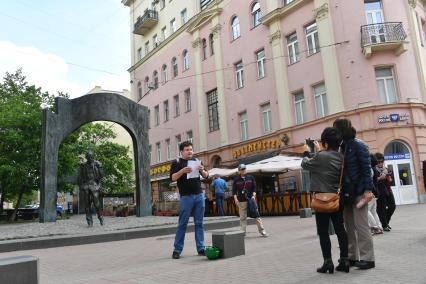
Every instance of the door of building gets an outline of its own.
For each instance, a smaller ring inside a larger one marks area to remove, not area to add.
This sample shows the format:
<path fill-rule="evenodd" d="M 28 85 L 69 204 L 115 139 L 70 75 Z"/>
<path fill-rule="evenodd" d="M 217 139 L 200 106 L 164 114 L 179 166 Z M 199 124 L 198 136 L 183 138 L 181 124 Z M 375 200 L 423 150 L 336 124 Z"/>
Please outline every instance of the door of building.
<path fill-rule="evenodd" d="M 386 147 L 385 152 L 385 165 L 389 170 L 392 174 L 393 182 L 391 187 L 395 198 L 395 202 L 397 205 L 418 203 L 418 194 L 416 184 L 415 174 L 413 164 L 409 150 L 405 145 L 400 142 L 392 142 Z"/>
<path fill-rule="evenodd" d="M 385 34 L 385 30 L 384 19 L 383 15 L 382 4 L 380 0 L 366 0 L 364 5 L 365 7 L 365 11 L 367 20 L 367 24 L 370 25 L 369 28 L 370 39 L 372 44 L 382 43 L 386 41 Z"/>

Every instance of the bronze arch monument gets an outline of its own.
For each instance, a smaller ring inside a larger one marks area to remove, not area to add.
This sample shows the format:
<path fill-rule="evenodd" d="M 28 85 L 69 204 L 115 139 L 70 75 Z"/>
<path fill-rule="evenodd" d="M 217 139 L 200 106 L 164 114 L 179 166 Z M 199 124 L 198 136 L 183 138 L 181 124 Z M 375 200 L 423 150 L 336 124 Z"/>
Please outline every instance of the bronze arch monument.
<path fill-rule="evenodd" d="M 58 97 L 55 102 L 55 112 L 45 109 L 43 110 L 41 172 L 40 217 L 40 223 L 56 221 L 56 209 L 58 162 L 58 151 L 63 140 L 70 134 L 84 124 L 95 121 L 110 121 L 119 124 L 125 128 L 132 138 L 133 144 L 135 171 L 136 199 L 136 213 L 137 217 L 152 215 L 151 202 L 151 194 L 149 170 L 148 114 L 148 109 L 123 96 L 112 93 L 97 93 L 83 96 L 72 100 Z"/>

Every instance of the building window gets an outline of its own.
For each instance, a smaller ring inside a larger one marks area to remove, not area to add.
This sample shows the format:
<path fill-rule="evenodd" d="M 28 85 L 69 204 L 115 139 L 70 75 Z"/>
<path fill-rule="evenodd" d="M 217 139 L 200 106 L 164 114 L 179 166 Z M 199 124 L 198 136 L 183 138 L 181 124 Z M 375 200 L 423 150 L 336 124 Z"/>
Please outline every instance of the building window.
<path fill-rule="evenodd" d="M 314 86 L 314 96 L 316 112 L 316 117 L 319 118 L 324 117 L 328 115 L 328 105 L 327 101 L 325 84 L 323 83 L 318 85 Z"/>
<path fill-rule="evenodd" d="M 153 37 L 153 49 L 157 47 L 159 43 L 158 41 L 158 37 L 156 33 Z"/>
<path fill-rule="evenodd" d="M 184 92 L 185 102 L 185 112 L 187 112 L 191 111 L 191 98 L 190 89 L 186 89 Z"/>
<path fill-rule="evenodd" d="M 252 23 L 253 27 L 255 27 L 261 24 L 261 13 L 260 4 L 257 2 L 253 5 L 251 15 L 252 13 Z"/>
<path fill-rule="evenodd" d="M 203 10 L 214 0 L 200 0 L 200 6 L 201 10 Z"/>
<path fill-rule="evenodd" d="M 147 118 L 148 122 L 147 120 L 148 128 L 149 130 L 151 127 L 151 122 L 150 124 L 151 120 L 150 115 L 151 115 L 151 111 L 152 110 L 148 109 L 148 113 Z"/>
<path fill-rule="evenodd" d="M 160 116 L 159 109 L 159 105 L 156 105 L 154 109 L 155 111 L 155 126 L 158 126 L 160 123 Z"/>
<path fill-rule="evenodd" d="M 390 104 L 397 103 L 398 101 L 394 77 L 394 73 L 392 68 L 376 68 L 375 71 L 377 85 L 380 101 L 383 104 Z"/>
<path fill-rule="evenodd" d="M 180 151 L 179 147 L 181 142 L 181 135 L 177 135 L 175 136 L 176 146 L 176 156 L 179 157 L 180 155 Z"/>
<path fill-rule="evenodd" d="M 257 75 L 258 79 L 266 77 L 265 76 L 265 53 L 264 48 L 256 53 L 257 67 Z"/>
<path fill-rule="evenodd" d="M 175 113 L 175 117 L 178 117 L 180 114 L 179 96 L 180 95 L 175 95 L 174 98 L 174 105 Z"/>
<path fill-rule="evenodd" d="M 142 59 L 142 48 L 138 48 L 137 51 L 137 58 L 138 60 Z"/>
<path fill-rule="evenodd" d="M 212 34 L 210 34 L 209 37 L 210 53 L 210 55 L 214 55 L 214 35 Z"/>
<path fill-rule="evenodd" d="M 149 53 L 149 42 L 148 40 L 145 44 L 145 55 Z"/>
<path fill-rule="evenodd" d="M 159 84 L 158 76 L 158 72 L 156 71 L 154 71 L 153 74 L 153 82 L 154 84 L 153 88 L 156 89 L 158 88 Z"/>
<path fill-rule="evenodd" d="M 161 40 L 165 40 L 167 37 L 167 30 L 166 26 L 164 26 L 161 31 L 161 38 L 162 36 Z"/>
<path fill-rule="evenodd" d="M 193 134 L 192 130 L 188 131 L 186 133 L 186 140 L 192 142 L 193 142 Z"/>
<path fill-rule="evenodd" d="M 166 145 L 166 156 L 167 160 L 171 160 L 171 148 L 170 139 L 166 139 L 165 141 Z"/>
<path fill-rule="evenodd" d="M 189 69 L 189 54 L 187 50 L 184 50 L 183 53 L 183 69 L 184 71 Z"/>
<path fill-rule="evenodd" d="M 263 133 L 266 134 L 272 132 L 272 119 L 271 114 L 270 103 L 268 103 L 261 106 L 261 113 L 262 117 Z"/>
<path fill-rule="evenodd" d="M 243 65 L 242 61 L 241 61 L 236 64 L 235 63 L 236 80 L 236 88 L 238 89 L 243 87 L 244 86 L 243 69 Z"/>
<path fill-rule="evenodd" d="M 293 2 L 295 0 L 283 0 L 283 5 L 285 6 Z"/>
<path fill-rule="evenodd" d="M 177 60 L 174 56 L 171 63 L 173 71 L 173 78 L 177 77 L 178 75 L 178 65 Z"/>
<path fill-rule="evenodd" d="M 139 81 L 137 85 L 138 95 L 138 100 L 141 100 L 143 95 L 142 90 L 142 83 Z"/>
<path fill-rule="evenodd" d="M 204 61 L 207 57 L 207 43 L 206 39 L 202 39 L 202 58 Z"/>
<path fill-rule="evenodd" d="M 160 0 L 160 9 L 164 9 L 165 7 L 165 0 Z"/>
<path fill-rule="evenodd" d="M 149 145 L 149 155 L 150 163 L 151 165 L 152 157 L 152 147 L 153 146 Z"/>
<path fill-rule="evenodd" d="M 240 27 L 239 18 L 236 16 L 234 16 L 231 22 L 232 32 L 232 39 L 234 40 L 240 37 Z"/>
<path fill-rule="evenodd" d="M 156 142 L 156 147 L 157 159 L 157 163 L 161 162 L 161 145 L 159 141 L 157 144 Z"/>
<path fill-rule="evenodd" d="M 187 10 L 185 7 L 185 9 L 181 11 L 181 19 L 182 25 L 186 24 L 188 20 Z"/>
<path fill-rule="evenodd" d="M 168 100 L 167 100 L 163 102 L 164 114 L 164 122 L 167 122 L 169 119 L 169 104 Z"/>
<path fill-rule="evenodd" d="M 209 120 L 209 131 L 211 132 L 215 131 L 219 129 L 219 120 L 218 107 L 218 103 L 217 90 L 216 89 L 207 93 L 208 112 Z"/>
<path fill-rule="evenodd" d="M 170 34 L 173 34 L 176 30 L 176 20 L 174 19 L 173 18 L 170 22 Z"/>
<path fill-rule="evenodd" d="M 299 61 L 299 50 L 297 36 L 295 32 L 287 37 L 287 41 L 288 57 L 289 63 L 290 65 L 295 63 Z"/>
<path fill-rule="evenodd" d="M 162 81 L 164 85 L 168 80 L 167 71 L 167 65 L 164 64 L 162 67 Z"/>
<path fill-rule="evenodd" d="M 248 125 L 247 112 L 243 111 L 245 112 L 240 113 L 239 116 L 240 135 L 240 140 L 243 141 L 248 140 Z"/>
<path fill-rule="evenodd" d="M 144 95 L 148 93 L 150 89 L 149 88 L 149 77 L 145 77 L 144 84 Z"/>
<path fill-rule="evenodd" d="M 306 37 L 308 49 L 308 55 L 311 55 L 316 53 L 319 52 L 319 41 L 317 28 L 317 24 L 315 23 L 313 23 L 305 28 Z"/>
<path fill-rule="evenodd" d="M 295 112 L 296 116 L 296 124 L 301 124 L 305 122 L 306 121 L 305 112 L 305 105 L 304 94 L 302 90 L 294 95 Z"/>

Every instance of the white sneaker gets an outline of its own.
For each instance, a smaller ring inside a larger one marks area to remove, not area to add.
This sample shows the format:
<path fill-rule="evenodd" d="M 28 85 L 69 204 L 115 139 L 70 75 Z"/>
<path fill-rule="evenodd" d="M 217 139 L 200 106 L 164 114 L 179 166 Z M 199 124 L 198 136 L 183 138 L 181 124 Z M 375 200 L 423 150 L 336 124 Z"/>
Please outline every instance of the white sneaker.
<path fill-rule="evenodd" d="M 259 234 L 261 234 L 261 237 L 267 237 L 270 235 L 265 232 L 267 231 L 263 231 Z"/>

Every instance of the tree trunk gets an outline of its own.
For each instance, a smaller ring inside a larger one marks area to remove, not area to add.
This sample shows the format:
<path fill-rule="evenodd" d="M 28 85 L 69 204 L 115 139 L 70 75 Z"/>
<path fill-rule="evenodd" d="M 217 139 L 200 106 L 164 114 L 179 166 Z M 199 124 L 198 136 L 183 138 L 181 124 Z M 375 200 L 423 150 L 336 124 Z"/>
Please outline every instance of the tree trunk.
<path fill-rule="evenodd" d="M 0 199 L 0 214 L 2 214 L 4 209 L 3 207 L 4 199 L 5 201 L 5 196 L 3 186 L 2 188 L 0 183 L 0 196 L 1 194 Z"/>
<path fill-rule="evenodd" d="M 20 190 L 17 202 L 15 206 L 15 208 L 9 220 L 10 221 L 15 221 L 16 215 L 17 215 L 18 207 L 22 199 L 23 195 L 25 191 L 25 187 L 21 187 L 21 190 Z"/>

